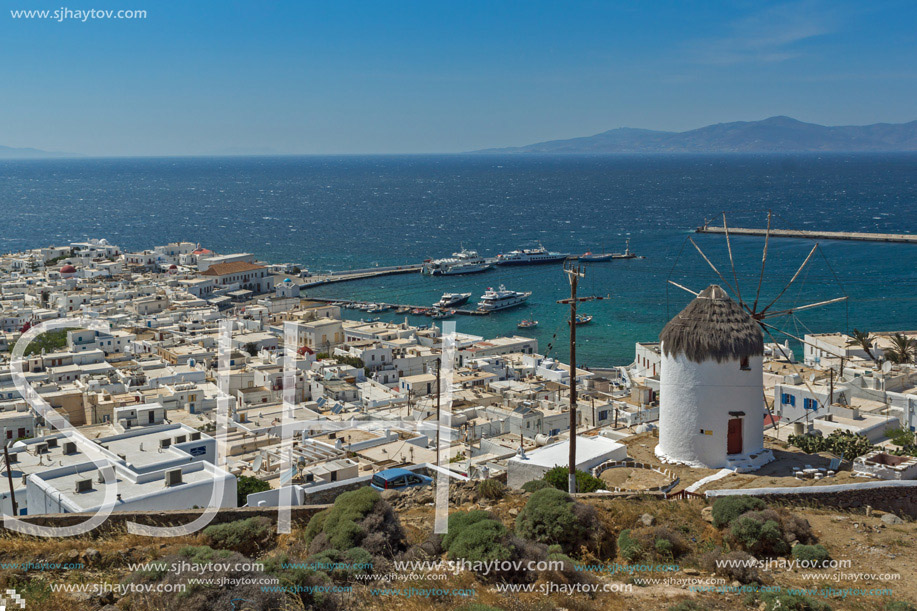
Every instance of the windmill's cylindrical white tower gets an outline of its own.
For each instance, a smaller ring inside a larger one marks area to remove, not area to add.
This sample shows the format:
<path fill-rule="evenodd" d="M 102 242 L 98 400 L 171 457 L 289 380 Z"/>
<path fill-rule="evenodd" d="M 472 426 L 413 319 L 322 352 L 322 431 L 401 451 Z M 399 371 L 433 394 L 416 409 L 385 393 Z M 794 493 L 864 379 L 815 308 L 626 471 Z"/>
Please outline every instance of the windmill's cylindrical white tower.
<path fill-rule="evenodd" d="M 763 433 L 764 413 L 762 371 L 763 337 L 758 324 L 718 286 L 712 284 L 666 325 L 660 335 L 661 349 L 659 439 L 656 454 L 661 460 L 708 468 L 755 464 L 763 452 Z"/>

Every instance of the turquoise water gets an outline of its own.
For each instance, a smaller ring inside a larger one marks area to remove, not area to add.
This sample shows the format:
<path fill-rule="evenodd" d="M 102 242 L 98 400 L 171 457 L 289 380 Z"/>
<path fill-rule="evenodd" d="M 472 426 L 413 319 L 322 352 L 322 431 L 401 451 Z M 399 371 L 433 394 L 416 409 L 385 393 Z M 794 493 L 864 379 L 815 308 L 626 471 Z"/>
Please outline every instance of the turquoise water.
<path fill-rule="evenodd" d="M 720 280 L 686 240 L 696 225 L 727 210 L 731 226 L 763 226 L 767 209 L 773 210 L 775 227 L 789 228 L 914 233 L 917 229 L 917 155 L 498 157 L 486 156 L 103 159 L 0 162 L 0 204 L 5 222 L 0 232 L 0 248 L 6 251 L 102 236 L 131 250 L 178 240 L 193 240 L 220 252 L 249 251 L 267 260 L 301 262 L 311 269 L 341 269 L 418 262 L 425 258 L 446 256 L 463 245 L 489 255 L 542 242 L 548 249 L 572 252 L 622 250 L 629 235 L 632 249 L 646 259 L 589 264 L 579 292 L 611 297 L 581 306 L 581 311 L 596 316 L 591 325 L 579 327 L 579 360 L 594 366 L 631 362 L 634 341 L 650 341 L 691 296 L 667 284 L 668 277 L 695 290 Z M 799 280 L 772 309 L 849 295 L 849 301 L 773 321 L 787 332 L 917 328 L 917 249 L 914 245 L 825 241 Z M 535 317 L 541 323 L 534 333 L 543 351 L 550 343 L 559 357 L 566 358 L 565 309 L 554 302 L 570 291 L 560 265 L 502 269 L 465 277 L 392 276 L 313 289 L 311 295 L 430 305 L 445 291 L 472 291 L 475 300 L 489 286 L 534 291 L 528 305 L 488 317 L 456 317 L 460 330 L 487 336 L 516 333 L 518 320 Z M 806 240 L 773 239 L 770 244 L 760 300 L 775 296 L 813 246 Z M 736 237 L 732 244 L 742 296 L 753 302 L 759 276 L 763 238 Z M 734 281 L 722 236 L 693 236 L 730 283 Z"/>

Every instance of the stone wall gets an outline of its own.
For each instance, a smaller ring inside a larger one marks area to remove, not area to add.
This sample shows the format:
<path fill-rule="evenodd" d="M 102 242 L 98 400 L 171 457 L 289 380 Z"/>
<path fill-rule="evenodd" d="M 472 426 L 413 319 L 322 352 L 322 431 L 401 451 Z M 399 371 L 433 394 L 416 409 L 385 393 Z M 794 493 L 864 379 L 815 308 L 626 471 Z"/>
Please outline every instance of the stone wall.
<path fill-rule="evenodd" d="M 755 496 L 761 498 L 767 502 L 834 507 L 840 509 L 859 509 L 868 506 L 880 510 L 917 518 L 917 481 L 881 481 L 849 484 L 779 488 L 713 490 L 707 491 L 706 496 L 713 499 L 724 496 L 743 495 Z"/>
<path fill-rule="evenodd" d="M 613 487 L 613 492 L 668 492 L 676 486 L 680 482 L 679 477 L 669 470 L 663 467 L 659 467 L 646 463 L 640 463 L 631 458 L 621 460 L 608 461 L 595 467 L 591 471 L 593 476 L 599 478 L 604 471 L 615 468 L 628 468 L 649 470 L 658 473 L 666 478 L 667 482 L 661 485 L 647 488 L 644 490 L 630 490 L 625 488 Z"/>
<path fill-rule="evenodd" d="M 143 525 L 165 527 L 190 523 L 201 515 L 202 510 L 171 510 L 154 512 L 113 512 L 104 523 L 92 532 L 97 535 L 113 530 L 124 529 L 128 522 L 135 522 Z M 276 524 L 278 512 L 276 507 L 244 507 L 244 508 L 219 509 L 208 525 L 230 522 L 258 516 L 266 517 Z M 88 520 L 92 514 L 46 514 L 42 515 L 23 516 L 19 519 L 28 524 L 55 527 L 73 526 Z M 305 505 L 291 507 L 291 519 L 294 524 L 305 524 L 318 512 L 328 507 L 328 505 Z"/>

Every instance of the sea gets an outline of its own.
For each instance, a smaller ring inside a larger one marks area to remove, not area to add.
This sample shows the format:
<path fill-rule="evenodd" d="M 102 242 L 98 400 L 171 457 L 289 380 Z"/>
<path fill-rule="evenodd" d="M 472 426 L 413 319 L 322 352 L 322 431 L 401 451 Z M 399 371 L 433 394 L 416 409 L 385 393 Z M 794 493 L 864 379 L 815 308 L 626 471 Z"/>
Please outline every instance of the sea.
<path fill-rule="evenodd" d="M 789 343 L 801 359 L 801 345 L 794 338 L 810 332 L 917 330 L 917 245 L 823 240 L 771 238 L 755 237 L 696 234 L 694 228 L 707 222 L 734 227 L 765 227 L 769 217 L 774 228 L 897 233 L 917 233 L 917 154 L 776 154 L 766 155 L 541 156 L 495 155 L 76 159 L 0 161 L 0 250 L 6 252 L 101 237 L 132 251 L 180 240 L 193 241 L 220 253 L 249 252 L 268 262 L 295 263 L 315 272 L 407 264 L 445 256 L 464 247 L 488 256 L 541 244 L 549 250 L 572 253 L 622 252 L 628 244 L 640 258 L 585 264 L 578 296 L 599 298 L 578 306 L 594 320 L 577 328 L 577 362 L 595 368 L 633 362 L 635 342 L 656 340 L 663 326 L 694 297 L 671 282 L 696 292 L 713 283 L 725 286 L 759 310 L 770 304 L 772 338 Z M 567 360 L 569 307 L 556 302 L 571 292 L 561 264 L 503 268 L 468 276 L 427 277 L 416 273 L 315 287 L 306 296 L 430 305 L 445 292 L 472 292 L 472 304 L 489 287 L 533 292 L 527 305 L 488 316 L 456 316 L 458 331 L 488 337 L 518 334 L 537 338 L 541 352 Z M 842 297 L 848 299 L 802 311 L 794 308 Z M 539 321 L 536 329 L 516 329 L 522 318 Z M 404 317 L 388 311 L 375 318 L 401 321 Z M 407 317 L 412 324 L 432 324 L 428 317 Z M 369 317 L 365 313 L 346 310 L 348 318 Z"/>

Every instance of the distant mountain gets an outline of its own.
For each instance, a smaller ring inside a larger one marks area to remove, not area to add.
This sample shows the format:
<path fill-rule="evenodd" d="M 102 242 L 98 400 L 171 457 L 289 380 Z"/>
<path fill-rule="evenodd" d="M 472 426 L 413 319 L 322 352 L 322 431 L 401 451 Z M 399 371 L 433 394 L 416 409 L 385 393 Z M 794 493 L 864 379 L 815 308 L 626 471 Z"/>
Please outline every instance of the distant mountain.
<path fill-rule="evenodd" d="M 50 152 L 32 148 L 16 148 L 4 146 L 0 146 L 0 159 L 26 159 L 49 158 L 76 157 L 79 155 L 68 153 L 54 152 Z"/>
<path fill-rule="evenodd" d="M 759 121 L 722 123 L 683 132 L 668 132 L 629 128 L 618 128 L 587 137 L 549 141 L 518 147 L 487 149 L 475 152 L 492 153 L 692 153 L 771 152 L 870 152 L 917 151 L 917 121 L 901 124 L 882 123 L 863 126 L 826 126 L 802 122 L 783 115 Z"/>

